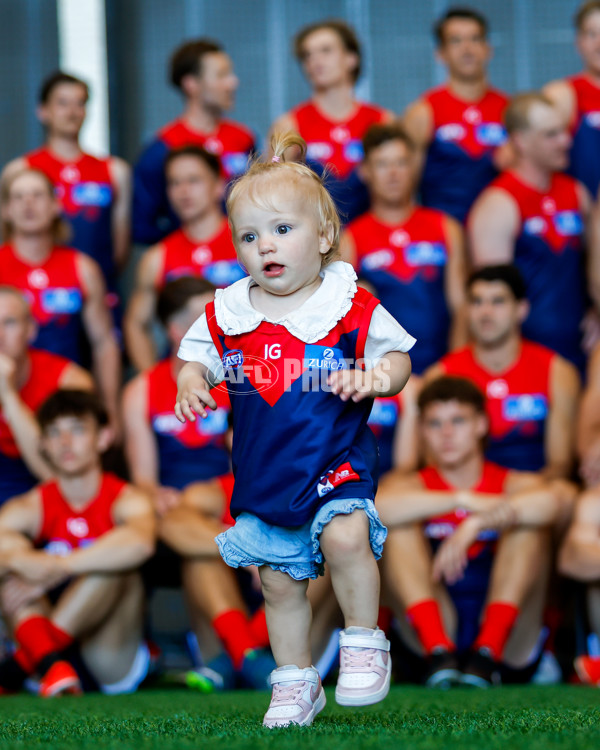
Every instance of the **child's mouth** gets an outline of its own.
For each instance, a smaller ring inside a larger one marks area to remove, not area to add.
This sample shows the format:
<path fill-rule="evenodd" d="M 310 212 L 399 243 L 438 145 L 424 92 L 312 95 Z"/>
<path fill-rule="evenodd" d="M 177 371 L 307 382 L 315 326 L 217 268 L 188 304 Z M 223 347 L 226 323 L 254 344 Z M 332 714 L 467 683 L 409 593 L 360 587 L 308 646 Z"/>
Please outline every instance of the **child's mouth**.
<path fill-rule="evenodd" d="M 268 263 L 264 268 L 264 272 L 265 276 L 270 277 L 276 277 L 282 274 L 285 268 L 284 266 L 276 263 Z"/>

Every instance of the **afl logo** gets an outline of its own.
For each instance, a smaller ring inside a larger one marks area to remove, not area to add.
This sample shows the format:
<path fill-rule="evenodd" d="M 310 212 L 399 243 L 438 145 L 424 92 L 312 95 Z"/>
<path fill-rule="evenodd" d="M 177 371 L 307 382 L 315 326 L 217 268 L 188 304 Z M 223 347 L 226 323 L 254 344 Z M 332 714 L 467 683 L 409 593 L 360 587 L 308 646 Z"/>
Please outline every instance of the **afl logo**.
<path fill-rule="evenodd" d="M 339 143 L 343 143 L 349 140 L 351 136 L 348 128 L 341 126 L 337 126 L 330 131 L 330 136 L 333 141 Z"/>
<path fill-rule="evenodd" d="M 192 259 L 195 264 L 201 266 L 211 262 L 212 258 L 212 252 L 208 246 L 199 246 L 192 251 Z"/>
<path fill-rule="evenodd" d="M 465 110 L 463 117 L 465 121 L 473 125 L 481 123 L 482 117 L 480 110 L 474 107 L 470 107 Z"/>
<path fill-rule="evenodd" d="M 85 518 L 78 517 L 80 518 L 69 518 L 67 522 L 67 528 L 70 534 L 75 537 L 80 539 L 86 537 L 89 533 L 89 527 L 87 522 Z"/>
<path fill-rule="evenodd" d="M 390 234 L 389 239 L 390 244 L 396 247 L 402 247 L 406 246 L 410 242 L 410 238 L 407 232 L 401 229 L 395 231 Z"/>
<path fill-rule="evenodd" d="M 547 214 L 552 214 L 556 212 L 556 204 L 553 198 L 547 196 L 542 199 L 542 210 Z"/>
<path fill-rule="evenodd" d="M 34 288 L 38 289 L 42 289 L 47 287 L 49 283 L 49 279 L 47 273 L 42 269 L 37 268 L 31 271 L 28 275 L 28 283 Z"/>
<path fill-rule="evenodd" d="M 77 183 L 80 179 L 80 172 L 75 166 L 71 165 L 67 165 L 61 170 L 60 175 L 60 179 L 64 182 L 71 184 Z"/>
<path fill-rule="evenodd" d="M 502 379 L 498 379 L 488 382 L 486 390 L 486 395 L 490 398 L 497 399 L 501 399 L 505 398 L 508 394 L 509 389 L 506 381 Z"/>

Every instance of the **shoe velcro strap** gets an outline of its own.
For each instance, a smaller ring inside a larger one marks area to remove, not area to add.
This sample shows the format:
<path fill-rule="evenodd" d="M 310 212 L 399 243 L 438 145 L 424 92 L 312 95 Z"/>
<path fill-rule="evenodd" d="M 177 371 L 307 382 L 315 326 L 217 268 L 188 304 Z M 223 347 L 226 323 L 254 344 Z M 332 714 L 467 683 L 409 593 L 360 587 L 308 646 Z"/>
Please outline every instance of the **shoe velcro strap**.
<path fill-rule="evenodd" d="M 269 681 L 271 685 L 276 684 L 282 684 L 295 682 L 306 681 L 318 684 L 319 680 L 319 675 L 316 669 L 312 668 L 304 668 L 306 669 L 273 670 L 269 676 Z"/>
<path fill-rule="evenodd" d="M 385 638 L 376 638 L 368 636 L 340 633 L 340 647 L 367 648 L 375 649 L 390 652 L 390 641 Z"/>

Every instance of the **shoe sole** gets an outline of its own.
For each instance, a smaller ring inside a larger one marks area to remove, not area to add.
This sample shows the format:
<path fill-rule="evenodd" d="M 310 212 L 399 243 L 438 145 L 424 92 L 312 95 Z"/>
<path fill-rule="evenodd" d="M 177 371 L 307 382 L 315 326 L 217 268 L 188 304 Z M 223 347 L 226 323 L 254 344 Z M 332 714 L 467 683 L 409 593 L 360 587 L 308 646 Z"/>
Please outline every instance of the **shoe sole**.
<path fill-rule="evenodd" d="M 463 673 L 460 677 L 460 682 L 459 684 L 463 686 L 481 689 L 488 689 L 494 686 L 494 683 L 488 681 L 481 677 L 475 675 Z"/>
<path fill-rule="evenodd" d="M 458 669 L 449 668 L 441 670 L 433 675 L 425 682 L 425 686 L 429 688 L 433 688 L 445 690 L 453 687 L 462 684 L 462 676 Z"/>
<path fill-rule="evenodd" d="M 377 692 L 366 695 L 350 695 L 339 692 L 338 687 L 336 687 L 335 698 L 337 704 L 343 706 L 355 707 L 371 705 L 380 702 L 385 699 L 389 692 L 391 679 L 391 667 L 388 672 L 383 686 Z"/>
<path fill-rule="evenodd" d="M 266 723 L 266 720 L 263 721 L 263 727 L 270 729 L 284 728 L 292 726 L 310 726 L 316 717 L 324 708 L 326 704 L 326 695 L 322 686 L 311 710 L 302 721 L 294 721 L 292 720 L 279 723 L 276 719 L 273 723 Z"/>
<path fill-rule="evenodd" d="M 581 664 L 579 659 L 575 659 L 573 663 L 577 675 L 582 683 L 589 685 L 597 685 L 589 676 Z"/>
<path fill-rule="evenodd" d="M 40 692 L 41 696 L 46 698 L 57 697 L 64 694 L 75 695 L 80 695 L 83 693 L 79 680 L 71 678 L 65 678 L 52 685 L 51 690 Z"/>

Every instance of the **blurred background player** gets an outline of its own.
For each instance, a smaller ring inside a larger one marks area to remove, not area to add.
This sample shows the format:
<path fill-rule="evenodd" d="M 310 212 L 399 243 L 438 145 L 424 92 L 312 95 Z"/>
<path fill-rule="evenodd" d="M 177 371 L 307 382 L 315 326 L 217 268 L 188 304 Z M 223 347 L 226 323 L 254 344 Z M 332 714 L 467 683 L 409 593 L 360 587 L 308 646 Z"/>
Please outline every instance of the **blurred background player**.
<path fill-rule="evenodd" d="M 529 311 L 523 279 L 515 266 L 489 266 L 473 273 L 468 282 L 468 322 L 472 343 L 444 357 L 426 373 L 425 380 L 430 381 L 443 374 L 468 378 L 485 394 L 489 428 L 485 454 L 488 459 L 511 469 L 540 472 L 548 479 L 569 478 L 573 467 L 575 435 L 580 384 L 579 376 L 575 367 L 551 350 L 522 338 L 520 328 Z"/>
<path fill-rule="evenodd" d="M 43 452 L 57 477 L 6 503 L 0 511 L 0 570 L 2 574 L 1 598 L 3 615 L 13 631 L 18 651 L 0 665 L 0 686 L 6 691 L 18 690 L 29 674 L 40 675 L 39 693 L 44 696 L 81 691 L 81 680 L 64 651 L 76 642 L 82 664 L 84 682 L 107 693 L 133 692 L 148 672 L 149 652 L 142 640 L 143 590 L 137 569 L 154 550 L 154 516 L 147 494 L 101 469 L 101 454 L 112 442 L 106 414 L 97 397 L 84 391 L 60 391 L 51 396 L 38 411 Z"/>
<path fill-rule="evenodd" d="M 112 425 L 118 437 L 120 430 L 118 399 L 121 381 L 120 353 L 106 301 L 104 279 L 96 262 L 83 253 L 61 244 L 60 208 L 51 183 L 39 170 L 28 169 L 11 176 L 3 185 L 2 206 L 5 244 L 0 247 L 0 283 L 16 287 L 21 290 L 30 303 L 32 313 L 37 325 L 37 335 L 32 344 L 36 347 L 65 357 L 79 363 L 84 359 L 84 334 L 89 342 L 94 375 L 110 415 Z"/>
<path fill-rule="evenodd" d="M 425 680 L 428 685 L 447 687 L 457 682 L 483 688 L 497 681 L 502 662 L 520 670 L 528 668 L 530 678 L 541 655 L 540 637 L 550 559 L 548 528 L 559 512 L 560 502 L 538 475 L 511 471 L 483 459 L 483 442 L 488 428 L 483 395 L 470 381 L 460 378 L 442 377 L 425 386 L 419 397 L 421 433 L 428 461 L 427 467 L 407 477 L 390 472 L 378 490 L 377 504 L 389 532 L 383 564 L 385 589 L 389 592 L 402 629 L 404 614 L 416 634 L 421 652 L 429 658 Z"/>
<path fill-rule="evenodd" d="M 89 373 L 74 363 L 62 357 L 40 350 L 30 348 L 29 343 L 35 336 L 36 326 L 27 303 L 22 294 L 11 286 L 0 286 L 0 504 L 14 496 L 28 491 L 40 480 L 50 478 L 52 470 L 39 454 L 39 428 L 34 415 L 43 402 L 55 391 L 62 388 L 92 389 L 93 381 Z"/>
<path fill-rule="evenodd" d="M 464 322 L 465 250 L 462 229 L 455 220 L 437 210 L 424 208 L 415 204 L 414 193 L 416 178 L 415 146 L 402 128 L 396 125 L 376 125 L 369 130 L 363 140 L 365 157 L 360 168 L 362 176 L 369 190 L 372 205 L 369 211 L 349 224 L 340 241 L 343 259 L 353 264 L 360 276 L 372 284 L 375 294 L 389 312 L 412 331 L 417 341 L 411 352 L 412 369 L 418 375 L 450 349 L 467 342 Z"/>
<path fill-rule="evenodd" d="M 54 186 L 63 217 L 70 229 L 68 240 L 69 245 L 93 258 L 101 268 L 107 288 L 110 294 L 109 303 L 112 308 L 116 305 L 116 286 L 118 273 L 126 263 L 130 247 L 131 169 L 123 160 L 116 157 L 98 158 L 82 151 L 79 142 L 80 131 L 84 123 L 89 92 L 86 82 L 58 70 L 43 81 L 39 95 L 38 116 L 46 131 L 46 142 L 44 146 L 9 163 L 3 171 L 2 180 L 6 181 L 25 168 L 35 168 L 45 173 Z"/>
<path fill-rule="evenodd" d="M 312 89 L 311 99 L 297 106 L 277 119 L 272 126 L 271 133 L 297 131 L 307 143 L 307 160 L 313 165 L 331 170 L 326 183 L 335 201 L 343 221 L 350 221 L 368 208 L 368 195 L 356 172 L 363 156 L 362 138 L 372 124 L 394 121 L 394 114 L 377 106 L 358 101 L 355 97 L 354 88 L 361 71 L 362 61 L 360 45 L 354 30 L 342 20 L 332 19 L 309 25 L 300 30 L 294 40 L 294 52 Z"/>
<path fill-rule="evenodd" d="M 537 92 L 515 95 L 506 111 L 505 122 L 515 154 L 514 167 L 505 172 L 484 190 L 473 207 L 468 224 L 469 243 L 475 267 L 515 262 L 525 281 L 530 312 L 523 324 L 523 335 L 556 351 L 581 369 L 584 362 L 582 348 L 583 321 L 586 310 L 586 286 L 584 236 L 591 206 L 588 190 L 573 178 L 560 173 L 567 167 L 571 140 L 562 117 L 547 97 Z M 589 241 L 587 249 L 590 268 L 595 268 L 600 247 L 597 241 Z M 596 271 L 586 279 L 591 294 L 598 301 L 600 292 Z"/>
<path fill-rule="evenodd" d="M 424 206 L 444 211 L 463 223 L 473 202 L 481 191 L 497 175 L 497 169 L 505 167 L 510 155 L 503 145 L 506 138 L 502 117 L 509 98 L 489 85 L 487 71 L 492 52 L 488 39 L 488 23 L 484 16 L 477 11 L 466 8 L 450 8 L 437 22 L 434 28 L 434 35 L 437 46 L 436 58 L 444 63 L 448 71 L 447 83 L 426 93 L 407 108 L 402 121 L 410 136 L 420 150 L 423 164 L 420 187 L 421 200 Z"/>
<path fill-rule="evenodd" d="M 233 108 L 239 82 L 233 70 L 232 61 L 218 42 L 202 38 L 187 42 L 176 49 L 171 57 L 169 71 L 170 83 L 180 91 L 184 99 L 184 110 L 178 118 L 165 126 L 143 150 L 134 169 L 133 235 L 134 241 L 143 244 L 154 244 L 179 227 L 179 222 L 170 205 L 167 197 L 164 167 L 166 155 L 172 149 L 188 145 L 198 145 L 221 158 L 224 179 L 229 180 L 245 171 L 249 157 L 255 148 L 255 140 L 251 131 L 241 124 L 225 119 L 222 114 Z"/>
<path fill-rule="evenodd" d="M 135 285 L 129 303 L 124 323 L 124 329 L 128 353 L 133 364 L 140 372 L 156 362 L 156 348 L 152 333 L 152 323 L 154 319 L 157 295 L 167 281 L 183 276 L 202 276 L 217 286 L 223 287 L 243 277 L 245 272 L 238 263 L 228 224 L 221 207 L 225 186 L 218 157 L 197 146 L 186 146 L 170 152 L 164 161 L 169 201 L 182 226 L 143 254 L 137 269 Z"/>

